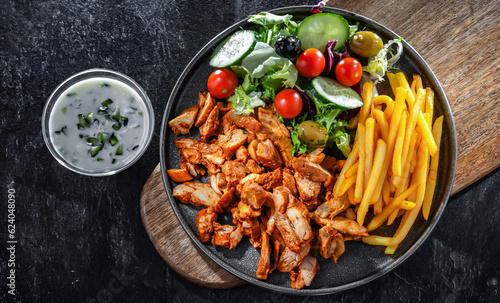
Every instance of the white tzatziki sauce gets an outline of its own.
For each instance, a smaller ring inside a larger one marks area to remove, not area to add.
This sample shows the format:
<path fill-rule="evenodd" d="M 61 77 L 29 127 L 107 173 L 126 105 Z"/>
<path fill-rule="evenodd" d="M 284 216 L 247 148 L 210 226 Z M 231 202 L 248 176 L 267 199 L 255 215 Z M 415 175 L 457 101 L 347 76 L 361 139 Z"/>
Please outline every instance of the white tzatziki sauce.
<path fill-rule="evenodd" d="M 145 129 L 149 122 L 145 111 L 146 107 L 142 99 L 135 90 L 123 83 L 113 79 L 97 77 L 81 81 L 68 88 L 57 100 L 50 113 L 49 126 L 50 139 L 58 153 L 72 165 L 89 172 L 107 172 L 123 166 L 133 159 L 135 154 L 145 142 Z"/>

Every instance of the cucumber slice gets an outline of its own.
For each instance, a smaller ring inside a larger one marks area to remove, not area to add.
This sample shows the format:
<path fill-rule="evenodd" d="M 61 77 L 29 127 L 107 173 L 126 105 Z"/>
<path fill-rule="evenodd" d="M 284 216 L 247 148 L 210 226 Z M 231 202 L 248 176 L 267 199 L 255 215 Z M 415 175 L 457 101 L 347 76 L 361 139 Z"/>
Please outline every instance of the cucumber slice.
<path fill-rule="evenodd" d="M 214 67 L 219 68 L 223 68 L 231 66 L 235 64 L 240 61 L 252 52 L 257 42 L 256 32 L 248 30 L 242 30 L 235 33 L 227 39 L 220 43 L 214 50 L 211 57 L 209 64 Z"/>
<path fill-rule="evenodd" d="M 302 45 L 301 49 L 305 50 L 309 48 L 316 48 L 323 52 L 328 41 L 337 40 L 335 50 L 340 48 L 347 40 L 349 36 L 349 23 L 342 17 L 332 13 L 317 13 L 306 18 L 301 22 L 297 30 L 297 36 L 301 41 Z"/>
<path fill-rule="evenodd" d="M 360 107 L 363 105 L 363 101 L 359 94 L 350 87 L 344 86 L 335 80 L 325 77 L 320 76 L 315 78 L 311 81 L 309 89 L 310 93 L 320 101 L 325 104 L 332 103 L 338 107 L 342 109 L 351 109 Z"/>

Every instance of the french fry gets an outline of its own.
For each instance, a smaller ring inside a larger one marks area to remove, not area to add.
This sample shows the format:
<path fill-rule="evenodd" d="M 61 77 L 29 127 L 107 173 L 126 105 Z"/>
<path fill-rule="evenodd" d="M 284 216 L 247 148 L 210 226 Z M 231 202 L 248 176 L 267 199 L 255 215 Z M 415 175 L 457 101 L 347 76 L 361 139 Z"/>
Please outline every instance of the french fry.
<path fill-rule="evenodd" d="M 420 152 L 417 166 L 418 168 L 415 176 L 417 180 L 415 184 L 421 184 L 417 190 L 416 201 L 415 200 L 416 206 L 412 210 L 405 213 L 403 217 L 402 221 L 388 246 L 399 244 L 406 236 L 414 222 L 422 206 L 426 188 L 425 186 L 426 182 L 428 165 L 429 153 L 427 146 L 425 144 L 421 144 Z"/>
<path fill-rule="evenodd" d="M 348 197 L 350 204 L 357 204 L 354 201 L 354 187 L 352 186 L 348 189 L 347 194 L 348 192 Z"/>
<path fill-rule="evenodd" d="M 387 173 L 393 151 L 399 123 L 401 115 L 405 107 L 406 107 L 405 102 L 406 95 L 408 91 L 401 87 L 397 89 L 395 109 L 393 114 L 391 117 L 387 146 L 387 151 L 381 173 L 381 179 L 379 179 L 375 190 L 373 194 L 371 202 L 376 202 L 381 192 L 383 181 Z"/>
<path fill-rule="evenodd" d="M 433 131 L 433 135 L 435 140 L 437 144 L 438 149 L 435 155 L 431 157 L 431 161 L 428 179 L 426 186 L 425 196 L 423 203 L 422 213 L 425 220 L 428 220 L 428 218 L 436 184 L 438 166 L 439 164 L 439 157 L 440 143 L 442 134 L 443 116 L 439 116 L 434 123 Z"/>
<path fill-rule="evenodd" d="M 411 88 L 405 76 L 402 72 L 397 72 L 396 75 L 397 80 L 400 86 L 406 89 L 407 89 L 408 92 L 406 96 L 406 100 L 408 104 L 409 109 L 411 110 L 415 101 L 415 96 L 411 90 Z"/>
<path fill-rule="evenodd" d="M 425 113 L 427 113 L 431 115 L 431 122 L 432 120 L 434 108 L 434 92 L 431 88 L 427 87 L 426 90 L 426 98 L 425 109 Z"/>
<path fill-rule="evenodd" d="M 398 195 L 407 189 L 409 183 L 411 171 L 411 163 L 414 159 L 416 162 L 416 149 L 415 149 L 417 138 L 418 138 L 417 133 L 413 133 L 410 142 L 409 151 L 410 149 L 410 158 L 405 162 L 404 167 L 403 175 L 402 177 L 398 177 L 396 176 L 393 181 L 393 183 L 397 188 L 395 194 Z"/>
<path fill-rule="evenodd" d="M 360 123 L 357 130 L 356 137 L 359 147 L 359 161 L 356 180 L 355 185 L 355 190 L 354 201 L 357 203 L 361 202 L 363 196 L 364 184 L 365 159 L 366 154 L 366 150 L 365 146 L 366 142 L 365 138 L 366 132 L 364 125 Z"/>
<path fill-rule="evenodd" d="M 416 203 L 414 202 L 405 200 L 400 206 L 400 209 L 409 210 L 411 210 L 415 208 L 416 207 Z"/>
<path fill-rule="evenodd" d="M 429 149 L 430 155 L 433 156 L 436 154 L 438 148 L 433 136 L 432 131 L 424 116 L 424 115 L 421 111 L 418 116 L 417 122 L 419 127 L 420 127 L 422 133 L 422 137 Z"/>
<path fill-rule="evenodd" d="M 356 182 L 356 178 L 354 175 L 353 177 L 345 179 L 343 186 L 339 194 L 341 196 L 345 194 L 345 192 L 349 190 Z M 360 203 L 353 200 L 354 203 L 351 204 Z"/>
<path fill-rule="evenodd" d="M 350 178 L 355 175 L 357 174 L 358 167 L 359 165 L 359 161 L 358 161 L 348 169 L 345 173 L 345 179 Z"/>
<path fill-rule="evenodd" d="M 364 124 L 369 114 L 372 104 L 373 86 L 374 86 L 373 82 L 368 81 L 364 83 L 361 96 L 363 101 L 363 105 L 360 110 L 358 124 Z"/>
<path fill-rule="evenodd" d="M 417 95 L 414 106 L 410 110 L 409 121 L 408 119 L 406 134 L 403 147 L 402 156 L 402 162 L 406 162 L 408 154 L 409 146 L 409 141 L 417 123 L 419 113 L 425 100 L 425 90 L 419 88 Z"/>
<path fill-rule="evenodd" d="M 387 246 L 385 250 L 385 254 L 394 254 L 395 250 L 397 249 L 398 245 L 394 245 L 390 246 Z"/>
<path fill-rule="evenodd" d="M 382 199 L 382 196 L 380 196 L 378 200 L 374 203 L 373 207 L 373 211 L 374 215 L 377 215 L 381 213 L 384 205 L 384 203 Z"/>
<path fill-rule="evenodd" d="M 384 114 L 382 111 L 378 110 L 374 110 L 374 112 L 373 113 L 377 121 L 377 125 L 379 126 L 382 137 L 383 140 L 387 142 L 388 138 L 389 128 L 388 122 L 387 121 L 385 116 L 384 118 Z"/>
<path fill-rule="evenodd" d="M 383 199 L 385 205 L 387 205 L 391 202 L 390 199 L 391 199 L 390 194 L 391 196 L 389 183 L 386 178 L 383 183 L 382 191 L 382 195 Z"/>
<path fill-rule="evenodd" d="M 360 225 L 363 225 L 366 214 L 369 206 L 370 200 L 372 196 L 378 181 L 381 175 L 387 151 L 387 144 L 383 140 L 379 139 L 377 143 L 372 170 L 365 193 L 359 207 L 357 215 L 357 220 Z"/>
<path fill-rule="evenodd" d="M 402 158 L 403 146 L 405 139 L 406 125 L 408 115 L 406 111 L 404 111 L 399 125 L 398 127 L 398 131 L 395 145 L 394 150 L 392 166 L 392 171 L 394 175 L 398 176 L 402 176 L 403 171 L 402 164 Z"/>
<path fill-rule="evenodd" d="M 374 142 L 376 142 L 374 138 L 375 132 L 375 120 L 373 117 L 369 117 L 366 121 L 365 126 L 365 148 L 366 152 L 365 155 L 364 178 L 365 182 L 364 183 L 364 189 L 366 189 L 367 181 L 369 178 L 371 172 L 372 166 L 374 146 Z"/>
<path fill-rule="evenodd" d="M 349 122 L 349 128 L 351 129 L 355 129 L 358 124 L 359 116 L 359 112 L 355 117 L 350 119 Z"/>
<path fill-rule="evenodd" d="M 399 83 L 397 79 L 395 74 L 393 73 L 388 73 L 386 74 L 393 92 L 394 95 L 396 95 L 397 88 L 399 87 Z"/>
<path fill-rule="evenodd" d="M 411 85 L 411 89 L 414 95 L 416 95 L 416 92 L 419 90 L 417 89 L 423 88 L 421 76 L 417 74 L 413 74 L 413 80 Z"/>
<path fill-rule="evenodd" d="M 334 191 L 334 197 L 338 198 L 341 187 L 342 186 L 345 179 L 345 172 L 358 160 L 359 152 L 359 146 L 357 141 L 355 141 L 353 148 L 346 161 L 345 162 L 338 179 L 334 186 L 333 193 Z"/>
<path fill-rule="evenodd" d="M 389 119 L 394 109 L 394 104 L 395 104 L 393 99 L 386 95 L 379 95 L 377 96 L 372 98 L 372 101 L 373 105 L 385 104 L 386 106 L 385 110 L 384 111 L 385 116 Z"/>
<path fill-rule="evenodd" d="M 409 187 L 406 191 L 395 197 L 391 204 L 387 205 L 383 210 L 382 213 L 374 217 L 370 222 L 366 228 L 368 232 L 372 231 L 379 227 L 384 223 L 391 213 L 399 207 L 402 202 L 406 199 L 416 190 L 420 183 L 416 183 Z"/>
<path fill-rule="evenodd" d="M 415 74 L 413 75 L 414 79 L 416 76 L 417 80 L 416 87 L 416 92 L 419 89 L 423 88 L 423 85 L 421 76 L 417 74 Z"/>

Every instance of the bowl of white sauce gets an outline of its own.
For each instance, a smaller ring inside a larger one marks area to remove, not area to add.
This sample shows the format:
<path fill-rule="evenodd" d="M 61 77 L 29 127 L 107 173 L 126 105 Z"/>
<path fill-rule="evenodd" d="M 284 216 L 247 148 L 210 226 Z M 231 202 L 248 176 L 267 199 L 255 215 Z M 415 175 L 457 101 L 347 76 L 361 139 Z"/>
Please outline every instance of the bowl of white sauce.
<path fill-rule="evenodd" d="M 152 138 L 154 127 L 154 115 L 151 103 L 144 90 L 133 79 L 119 72 L 103 69 L 91 69 L 76 74 L 67 79 L 56 88 L 49 98 L 44 109 L 42 119 L 42 130 L 45 142 L 50 152 L 59 163 L 72 171 L 89 176 L 105 176 L 114 174 L 126 169 L 135 163 L 145 152 Z"/>

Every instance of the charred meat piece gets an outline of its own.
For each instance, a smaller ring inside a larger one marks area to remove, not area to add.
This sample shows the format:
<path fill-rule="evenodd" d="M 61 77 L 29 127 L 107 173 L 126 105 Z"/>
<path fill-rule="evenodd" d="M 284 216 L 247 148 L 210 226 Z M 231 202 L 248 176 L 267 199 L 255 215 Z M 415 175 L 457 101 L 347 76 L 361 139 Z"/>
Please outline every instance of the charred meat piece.
<path fill-rule="evenodd" d="M 248 159 L 246 163 L 247 168 L 252 172 L 250 173 L 259 174 L 260 174 L 264 172 L 264 167 L 260 166 L 256 161 L 252 159 Z"/>
<path fill-rule="evenodd" d="M 295 171 L 299 173 L 303 176 L 315 182 L 323 182 L 326 184 L 332 183 L 333 177 L 329 172 L 324 169 L 318 164 L 312 162 L 305 157 L 294 157 L 292 161 L 292 166 L 295 170 Z"/>
<path fill-rule="evenodd" d="M 193 176 L 185 169 L 181 168 L 179 169 L 171 169 L 167 170 L 167 172 L 171 179 L 175 182 L 183 182 L 188 181 L 193 179 Z"/>
<path fill-rule="evenodd" d="M 250 205 L 254 210 L 260 210 L 262 206 L 266 201 L 266 196 L 267 198 L 266 192 L 260 185 L 255 182 L 249 182 L 245 183 L 241 192 L 241 201 L 246 203 Z"/>
<path fill-rule="evenodd" d="M 277 145 L 281 155 L 282 159 L 287 167 L 292 159 L 293 146 L 290 139 L 290 134 L 288 130 L 284 124 L 280 121 L 274 113 L 274 106 L 271 106 L 267 108 L 258 107 L 258 118 L 263 127 L 259 133 L 263 133 L 269 136 L 270 139 Z"/>
<path fill-rule="evenodd" d="M 356 236 L 368 236 L 368 233 L 365 227 L 360 225 L 355 221 L 350 219 L 338 216 L 332 219 L 324 218 L 319 217 L 316 213 L 312 212 L 314 213 L 310 213 L 310 217 L 320 226 L 330 226 L 340 232 L 344 234 L 348 234 Z"/>
<path fill-rule="evenodd" d="M 218 141 L 219 141 L 219 145 L 222 149 L 224 153 L 226 160 L 230 160 L 238 149 L 243 146 L 247 139 L 247 135 L 242 132 L 244 131 L 240 129 L 236 129 L 228 132 L 228 133 L 220 135 Z"/>
<path fill-rule="evenodd" d="M 215 207 L 213 207 L 216 212 L 221 213 L 228 209 L 233 199 L 233 194 L 235 190 L 234 186 L 233 188 L 231 188 L 221 196 L 214 206 Z"/>
<path fill-rule="evenodd" d="M 197 227 L 197 235 L 199 240 L 203 242 L 208 242 L 211 238 L 212 233 L 214 229 L 213 226 L 217 219 L 218 215 L 210 208 L 204 208 L 198 212 L 196 217 Z"/>
<path fill-rule="evenodd" d="M 309 255 L 307 255 L 300 264 L 298 274 L 291 270 L 289 276 L 292 281 L 291 287 L 295 289 L 300 289 L 306 286 L 310 286 L 313 279 L 314 279 L 315 275 L 319 269 L 319 265 L 316 258 Z"/>
<path fill-rule="evenodd" d="M 290 249 L 295 252 L 300 252 L 300 244 L 296 236 L 292 226 L 286 215 L 276 211 L 274 215 L 275 219 L 275 225 L 280 232 L 286 246 Z"/>
<path fill-rule="evenodd" d="M 235 151 L 236 160 L 241 162 L 244 163 L 246 162 L 249 156 L 249 154 L 247 149 L 245 146 L 241 146 Z"/>
<path fill-rule="evenodd" d="M 344 241 L 342 235 L 336 231 L 333 227 L 327 225 L 323 227 L 319 230 L 318 238 L 320 245 L 320 255 L 327 259 L 332 259 L 336 263 L 339 257 L 343 254 L 345 250 Z"/>
<path fill-rule="evenodd" d="M 198 102 L 199 107 L 200 105 L 200 110 L 197 118 L 195 124 L 196 127 L 200 127 L 207 119 L 215 106 L 216 106 L 216 102 L 214 98 L 208 92 L 204 94 L 200 93 L 199 95 Z M 217 118 L 218 121 L 218 115 L 216 118 Z"/>
<path fill-rule="evenodd" d="M 259 261 L 257 265 L 256 278 L 263 280 L 267 279 L 267 277 L 270 271 L 271 266 L 270 262 L 271 252 L 271 247 L 269 241 L 269 236 L 266 231 L 265 225 L 260 225 L 261 233 L 261 256 Z"/>
<path fill-rule="evenodd" d="M 278 262 L 277 269 L 281 272 L 289 272 L 294 268 L 298 266 L 309 252 L 311 246 L 307 245 L 303 247 L 297 252 L 292 251 L 289 247 L 286 247 L 284 251 L 282 253 Z"/>
<path fill-rule="evenodd" d="M 274 207 L 275 211 L 277 211 L 281 213 L 285 213 L 287 206 L 288 205 L 291 193 L 289 189 L 285 187 L 275 187 L 273 191 L 273 195 Z"/>
<path fill-rule="evenodd" d="M 209 114 L 206 120 L 199 128 L 200 136 L 201 140 L 205 141 L 210 137 L 214 135 L 217 130 L 219 123 L 218 114 L 219 116 L 219 110 L 218 106 L 215 106 Z"/>
<path fill-rule="evenodd" d="M 268 139 L 258 143 L 256 153 L 257 158 L 261 164 L 265 167 L 273 170 L 284 165 L 280 155 L 271 140 Z"/>
<path fill-rule="evenodd" d="M 241 226 L 221 225 L 215 221 L 214 226 L 214 233 L 212 237 L 212 244 L 215 245 L 220 246 L 231 249 L 235 248 L 241 240 L 243 235 L 241 231 Z"/>
<path fill-rule="evenodd" d="M 199 106 L 198 105 L 194 105 L 194 106 L 185 110 L 178 116 L 172 120 L 168 123 L 169 126 L 174 132 L 177 136 L 187 134 L 194 123 L 195 120 L 199 110 Z"/>
<path fill-rule="evenodd" d="M 187 162 L 185 158 L 182 158 L 181 161 L 181 166 L 180 164 L 181 169 L 184 169 L 188 171 L 190 175 L 194 177 L 195 178 L 199 178 L 204 175 L 205 175 L 206 171 L 202 168 L 197 165 L 190 162 Z"/>
<path fill-rule="evenodd" d="M 282 181 L 283 185 L 284 186 L 289 189 L 294 196 L 298 195 L 297 194 L 297 191 L 295 179 L 290 169 L 286 168 L 284 168 L 283 171 L 283 177 Z"/>
<path fill-rule="evenodd" d="M 196 182 L 185 182 L 176 186 L 173 190 L 173 196 L 177 198 L 184 203 L 189 203 L 198 206 L 202 205 L 208 207 L 213 206 L 216 204 L 220 197 L 208 184 Z"/>
<path fill-rule="evenodd" d="M 321 164 L 324 159 L 326 155 L 323 152 L 323 148 L 317 148 L 314 150 L 306 156 L 306 159 L 316 164 Z"/>
<path fill-rule="evenodd" d="M 240 201 L 237 205 L 239 216 L 241 220 L 255 218 L 260 216 L 261 215 L 261 211 L 260 209 L 258 210 L 253 209 L 250 205 L 242 201 Z"/>
<path fill-rule="evenodd" d="M 270 172 L 265 173 L 258 176 L 255 181 L 260 185 L 262 185 L 264 189 L 269 190 L 282 185 L 282 170 L 280 167 Z"/>
<path fill-rule="evenodd" d="M 297 240 L 300 246 L 302 247 L 307 244 L 312 240 L 313 236 L 312 230 L 309 222 L 309 218 L 308 214 L 304 214 L 304 211 L 296 206 L 288 207 L 286 214 L 294 232 Z M 306 208 L 305 212 L 308 213 Z"/>
<path fill-rule="evenodd" d="M 240 180 L 244 178 L 251 171 L 245 165 L 240 162 L 234 161 L 226 161 L 222 166 L 222 171 L 226 177 L 227 182 L 234 185 L 238 184 Z"/>
<path fill-rule="evenodd" d="M 336 216 L 343 211 L 348 207 L 351 205 L 348 201 L 342 201 L 339 199 L 332 196 L 331 198 L 327 200 L 316 209 L 315 212 L 316 215 L 322 218 L 332 218 Z"/>
<path fill-rule="evenodd" d="M 297 172 L 296 171 L 295 176 L 296 183 L 300 198 L 304 201 L 316 200 L 316 199 L 320 193 L 321 187 L 321 183 L 312 181 Z"/>

